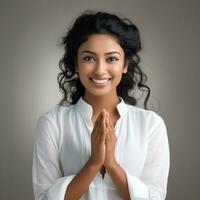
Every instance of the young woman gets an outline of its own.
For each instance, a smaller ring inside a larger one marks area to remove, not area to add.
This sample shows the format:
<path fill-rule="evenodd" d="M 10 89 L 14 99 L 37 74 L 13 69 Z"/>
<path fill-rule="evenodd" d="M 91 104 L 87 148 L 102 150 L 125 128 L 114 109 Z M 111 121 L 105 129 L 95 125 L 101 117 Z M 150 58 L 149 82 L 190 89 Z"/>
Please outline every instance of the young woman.
<path fill-rule="evenodd" d="M 113 14 L 102 12 L 86 12 L 77 18 L 73 25 L 63 39 L 63 44 L 65 48 L 65 53 L 59 64 L 61 71 L 58 76 L 58 82 L 64 96 L 59 104 L 38 118 L 33 161 L 33 187 L 36 200 L 73 200 L 77 199 L 92 200 L 117 200 L 121 199 L 142 200 L 164 200 L 166 196 L 169 170 L 169 148 L 166 127 L 162 118 L 153 111 L 146 110 L 150 91 L 149 87 L 144 84 L 147 78 L 138 65 L 140 60 L 137 54 L 141 47 L 139 32 L 137 28 L 130 20 L 121 18 Z M 141 90 L 145 88 L 148 93 L 144 103 L 144 109 L 136 106 L 137 102 L 134 92 L 137 88 Z M 133 91 L 131 96 L 130 91 Z"/>

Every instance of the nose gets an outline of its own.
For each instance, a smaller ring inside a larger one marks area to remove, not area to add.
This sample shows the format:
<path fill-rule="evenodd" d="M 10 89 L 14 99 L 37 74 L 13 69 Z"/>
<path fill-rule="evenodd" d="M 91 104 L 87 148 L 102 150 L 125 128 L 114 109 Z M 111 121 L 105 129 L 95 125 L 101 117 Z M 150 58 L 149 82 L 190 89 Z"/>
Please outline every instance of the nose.
<path fill-rule="evenodd" d="M 95 65 L 95 67 L 94 74 L 97 75 L 103 75 L 106 71 L 106 64 L 103 59 L 99 60 L 98 60 Z"/>

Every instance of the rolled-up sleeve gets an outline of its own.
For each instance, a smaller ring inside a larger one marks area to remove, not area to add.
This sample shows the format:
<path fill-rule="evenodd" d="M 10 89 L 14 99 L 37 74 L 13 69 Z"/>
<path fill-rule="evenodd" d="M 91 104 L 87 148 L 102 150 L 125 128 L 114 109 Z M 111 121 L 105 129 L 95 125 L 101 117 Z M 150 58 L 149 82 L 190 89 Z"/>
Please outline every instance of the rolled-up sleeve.
<path fill-rule="evenodd" d="M 73 175 L 63 177 L 59 164 L 58 143 L 56 140 L 58 135 L 56 127 L 51 120 L 44 116 L 42 116 L 37 120 L 35 143 L 33 153 L 32 177 L 33 185 L 33 189 L 35 200 L 64 200 L 65 193 L 68 185 L 71 181 L 75 175 L 71 174 Z"/>
<path fill-rule="evenodd" d="M 143 170 L 141 177 L 134 176 L 125 170 L 131 200 L 163 200 L 166 198 L 167 190 L 167 184 L 169 172 L 170 162 L 170 156 L 168 139 L 166 126 L 163 120 L 160 116 L 156 115 L 152 122 L 154 123 L 149 131 L 148 138 L 148 144 L 147 153 Z"/>

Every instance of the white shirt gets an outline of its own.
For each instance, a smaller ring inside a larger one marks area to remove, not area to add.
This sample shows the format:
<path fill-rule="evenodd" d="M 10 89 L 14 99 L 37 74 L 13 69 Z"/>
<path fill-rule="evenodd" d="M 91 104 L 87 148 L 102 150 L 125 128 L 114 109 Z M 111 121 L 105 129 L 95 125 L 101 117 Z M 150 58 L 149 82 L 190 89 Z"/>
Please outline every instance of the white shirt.
<path fill-rule="evenodd" d="M 91 153 L 91 133 L 93 129 L 93 124 L 91 120 L 93 111 L 91 106 L 81 97 L 75 105 L 63 106 L 56 106 L 38 118 L 36 129 L 36 139 L 34 149 L 32 174 L 34 195 L 36 200 L 64 200 L 64 196 L 68 185 L 74 177 L 86 163 L 90 157 Z M 165 124 L 162 118 L 153 111 L 148 111 L 138 107 L 126 104 L 120 96 L 121 101 L 117 106 L 120 117 L 115 125 L 115 131 L 117 139 L 115 147 L 115 156 L 116 160 L 124 170 L 126 175 L 131 200 L 164 200 L 166 196 L 168 176 L 169 172 L 170 156 L 168 138 Z M 122 199 L 110 175 L 107 172 L 103 180 L 101 173 L 98 172 L 89 186 L 87 191 L 81 196 L 81 200 L 120 200 Z"/>

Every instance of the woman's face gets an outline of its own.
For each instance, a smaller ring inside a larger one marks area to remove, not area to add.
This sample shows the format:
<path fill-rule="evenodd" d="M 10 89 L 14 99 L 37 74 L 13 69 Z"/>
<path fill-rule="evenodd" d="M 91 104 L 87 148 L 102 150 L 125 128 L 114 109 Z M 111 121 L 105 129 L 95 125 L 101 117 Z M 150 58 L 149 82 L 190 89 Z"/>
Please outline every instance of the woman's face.
<path fill-rule="evenodd" d="M 88 40 L 79 47 L 76 64 L 77 62 L 76 71 L 78 72 L 79 76 L 81 82 L 85 88 L 85 93 L 89 92 L 91 94 L 95 96 L 100 96 L 110 94 L 116 94 L 116 88 L 118 84 L 119 84 L 121 80 L 122 74 L 127 72 L 127 66 L 125 66 L 124 51 L 118 43 L 115 37 L 107 34 L 94 34 L 89 36 Z"/>

